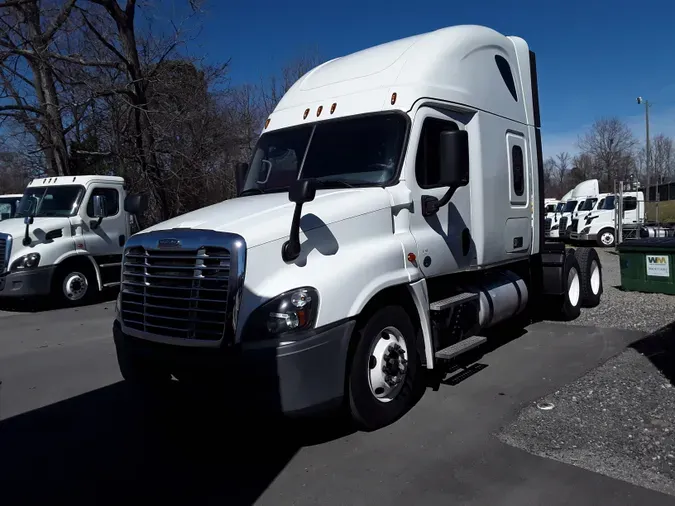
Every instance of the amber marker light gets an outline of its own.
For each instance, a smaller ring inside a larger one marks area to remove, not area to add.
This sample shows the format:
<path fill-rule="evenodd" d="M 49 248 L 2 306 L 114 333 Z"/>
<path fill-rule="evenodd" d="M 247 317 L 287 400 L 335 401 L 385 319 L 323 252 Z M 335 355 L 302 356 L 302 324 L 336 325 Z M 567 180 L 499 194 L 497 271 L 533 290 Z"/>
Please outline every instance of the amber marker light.
<path fill-rule="evenodd" d="M 323 106 L 319 106 L 316 113 L 316 116 L 319 117 L 322 112 L 323 108 Z"/>
<path fill-rule="evenodd" d="M 267 129 L 270 123 L 270 118 L 268 118 L 265 123 L 265 124 L 264 128 Z"/>
<path fill-rule="evenodd" d="M 337 103 L 333 103 L 331 106 L 330 110 L 330 114 L 333 114 L 334 113 L 336 109 Z"/>
<path fill-rule="evenodd" d="M 396 102 L 397 98 L 397 94 L 395 91 L 391 96 L 391 105 L 394 105 Z"/>
<path fill-rule="evenodd" d="M 303 119 L 306 119 L 309 113 L 310 109 L 308 107 L 304 112 Z"/>

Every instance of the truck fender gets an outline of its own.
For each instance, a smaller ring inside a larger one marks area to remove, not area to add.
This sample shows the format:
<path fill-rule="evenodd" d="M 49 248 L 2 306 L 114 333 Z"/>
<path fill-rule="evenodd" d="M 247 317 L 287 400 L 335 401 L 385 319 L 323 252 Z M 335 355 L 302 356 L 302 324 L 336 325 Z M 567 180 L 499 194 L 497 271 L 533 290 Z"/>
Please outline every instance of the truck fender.
<path fill-rule="evenodd" d="M 63 263 L 63 262 L 72 258 L 80 258 L 84 257 L 88 259 L 91 263 L 95 273 L 98 287 L 99 290 L 102 290 L 102 280 L 100 270 L 95 260 L 91 255 L 87 254 L 80 253 L 73 251 L 74 252 L 69 252 L 62 256 L 57 259 L 54 265 L 59 265 Z"/>
<path fill-rule="evenodd" d="M 434 365 L 433 346 L 433 342 L 431 329 L 429 321 L 429 300 L 426 279 L 421 279 L 408 285 L 408 289 L 412 298 L 418 313 L 423 340 L 424 352 L 427 369 L 433 369 Z"/>

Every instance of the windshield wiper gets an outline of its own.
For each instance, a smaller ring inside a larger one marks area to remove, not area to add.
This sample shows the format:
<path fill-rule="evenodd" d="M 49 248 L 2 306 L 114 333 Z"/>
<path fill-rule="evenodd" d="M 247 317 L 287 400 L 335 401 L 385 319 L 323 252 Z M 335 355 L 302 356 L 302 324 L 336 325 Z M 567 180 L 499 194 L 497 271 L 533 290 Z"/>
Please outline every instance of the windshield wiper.
<path fill-rule="evenodd" d="M 266 193 L 262 189 L 258 188 L 250 188 L 243 191 L 239 194 L 239 197 L 249 195 L 254 195 Z"/>
<path fill-rule="evenodd" d="M 347 182 L 343 180 L 325 180 L 315 179 L 316 185 L 319 188 L 354 188 L 355 186 L 354 184 Z"/>

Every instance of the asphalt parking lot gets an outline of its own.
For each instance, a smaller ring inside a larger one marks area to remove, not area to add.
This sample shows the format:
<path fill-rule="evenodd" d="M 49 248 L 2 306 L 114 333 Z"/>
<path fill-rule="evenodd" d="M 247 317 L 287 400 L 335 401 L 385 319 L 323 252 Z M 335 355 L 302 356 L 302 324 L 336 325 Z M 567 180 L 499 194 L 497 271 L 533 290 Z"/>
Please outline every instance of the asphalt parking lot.
<path fill-rule="evenodd" d="M 0 318 L 0 486 L 4 504 L 31 504 L 39 501 L 97 504 L 150 501 L 168 504 L 392 504 L 559 505 L 566 504 L 675 504 L 675 497 L 669 494 L 668 467 L 645 465 L 656 454 L 667 460 L 670 449 L 646 452 L 646 459 L 635 455 L 641 444 L 600 444 L 596 434 L 604 430 L 608 438 L 623 442 L 625 430 L 662 429 L 641 442 L 654 446 L 671 444 L 662 422 L 668 414 L 663 396 L 629 397 L 640 387 L 648 389 L 661 373 L 665 379 L 659 386 L 675 382 L 664 368 L 666 334 L 645 349 L 644 335 L 672 321 L 675 299 L 619 291 L 616 256 L 603 252 L 605 291 L 601 307 L 585 312 L 574 324 L 541 322 L 513 335 L 500 335 L 477 360 L 474 374 L 448 378 L 438 391 L 428 390 L 413 410 L 396 424 L 374 433 L 346 433 L 340 424 L 323 421 L 290 422 L 246 416 L 246 408 L 221 399 L 207 403 L 178 393 L 155 410 L 140 405 L 123 386 L 117 369 L 111 335 L 114 301 L 83 308 L 32 313 L 2 312 Z M 609 423 L 629 411 L 634 417 L 629 422 L 594 427 L 596 410 Z M 599 385 L 604 397 L 593 411 L 594 396 L 588 399 L 589 381 Z M 575 441 L 550 443 L 562 424 Z M 645 402 L 651 417 L 641 426 L 639 411 Z M 626 300 L 637 303 L 643 301 L 634 311 L 625 310 Z M 637 478 L 624 476 L 628 466 L 635 466 Z M 547 401 L 556 407 L 547 411 L 535 407 Z M 596 464 L 605 457 L 612 459 L 605 468 Z M 630 372 L 627 380 L 616 369 Z M 535 418 L 545 412 L 550 419 Z"/>

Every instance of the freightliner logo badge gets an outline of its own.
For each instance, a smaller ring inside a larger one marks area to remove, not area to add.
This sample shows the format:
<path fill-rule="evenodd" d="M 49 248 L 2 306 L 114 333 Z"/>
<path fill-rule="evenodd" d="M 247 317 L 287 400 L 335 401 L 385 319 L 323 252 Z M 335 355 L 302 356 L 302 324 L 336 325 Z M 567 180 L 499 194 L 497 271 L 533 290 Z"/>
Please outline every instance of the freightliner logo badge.
<path fill-rule="evenodd" d="M 159 249 L 176 248 L 180 248 L 181 244 L 180 240 L 173 238 L 168 238 L 164 239 L 160 239 L 158 242 L 157 246 Z"/>

